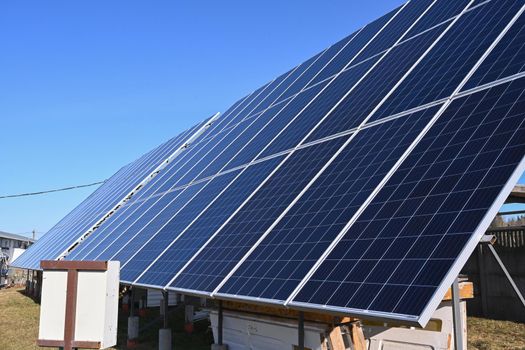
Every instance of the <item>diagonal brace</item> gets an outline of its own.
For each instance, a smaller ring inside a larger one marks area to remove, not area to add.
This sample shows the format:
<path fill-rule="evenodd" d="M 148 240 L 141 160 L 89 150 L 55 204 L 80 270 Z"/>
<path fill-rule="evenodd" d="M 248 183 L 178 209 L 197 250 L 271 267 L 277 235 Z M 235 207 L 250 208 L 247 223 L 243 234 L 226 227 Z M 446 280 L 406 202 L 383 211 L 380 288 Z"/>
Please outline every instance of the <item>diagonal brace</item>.
<path fill-rule="evenodd" d="M 525 308 L 525 299 L 522 294 L 512 277 L 508 271 L 505 266 L 492 244 L 487 244 L 488 247 L 494 257 L 505 274 L 512 287 L 523 305 Z"/>

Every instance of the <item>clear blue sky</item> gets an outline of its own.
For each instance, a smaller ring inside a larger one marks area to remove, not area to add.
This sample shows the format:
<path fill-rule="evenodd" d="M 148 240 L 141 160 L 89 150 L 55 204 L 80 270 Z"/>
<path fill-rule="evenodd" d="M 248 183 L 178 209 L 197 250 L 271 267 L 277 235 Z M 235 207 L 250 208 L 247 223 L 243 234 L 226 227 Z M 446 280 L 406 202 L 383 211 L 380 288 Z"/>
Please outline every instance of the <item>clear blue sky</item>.
<path fill-rule="evenodd" d="M 2 47 L 0 58 L 0 118 L 1 122 L 0 153 L 0 195 L 88 183 L 107 178 L 121 166 L 198 121 L 218 111 L 223 111 L 237 99 L 381 15 L 401 4 L 402 0 L 360 1 L 337 0 L 329 1 L 280 0 L 250 1 L 40 1 L 4 1 L 0 6 L 0 40 Z M 34 229 L 43 233 L 88 195 L 93 188 L 35 197 L 0 200 L 0 230 L 23 234 Z"/>

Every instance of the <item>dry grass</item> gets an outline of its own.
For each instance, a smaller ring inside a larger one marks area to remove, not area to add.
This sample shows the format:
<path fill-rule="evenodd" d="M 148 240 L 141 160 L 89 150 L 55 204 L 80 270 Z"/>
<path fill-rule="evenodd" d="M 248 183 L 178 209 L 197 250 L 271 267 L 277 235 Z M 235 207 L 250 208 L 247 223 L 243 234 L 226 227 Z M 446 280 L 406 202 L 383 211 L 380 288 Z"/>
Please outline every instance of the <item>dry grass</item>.
<path fill-rule="evenodd" d="M 20 290 L 12 289 L 0 290 L 0 349 L 11 350 L 20 350 L 39 349 L 35 343 L 38 333 L 39 305 L 29 298 L 20 293 Z"/>
<path fill-rule="evenodd" d="M 16 289 L 0 290 L 0 350 L 22 350 L 41 349 L 35 345 L 38 332 L 39 305 Z M 468 317 L 468 333 L 469 349 L 480 350 L 520 349 L 525 350 L 525 324 L 503 321 L 499 321 Z M 175 313 L 169 322 L 174 328 L 173 341 L 176 349 L 199 350 L 210 349 L 211 336 L 207 328 L 207 324 L 197 324 L 195 333 L 191 335 L 185 334 L 182 330 L 183 317 L 182 313 Z M 140 345 L 137 349 L 156 349 L 157 327 L 152 328 L 141 332 Z M 120 315 L 118 344 L 125 344 L 126 332 L 126 315 Z M 150 316 L 143 320 L 144 325 L 149 322 L 156 323 L 152 311 Z M 114 350 L 125 349 L 125 346 L 117 346 Z"/>
<path fill-rule="evenodd" d="M 500 321 L 469 317 L 468 322 L 468 335 L 469 349 L 484 350 L 498 350 L 502 349 L 513 350 L 525 350 L 525 324 L 506 321 Z"/>
<path fill-rule="evenodd" d="M 22 294 L 22 289 L 12 289 L 0 290 L 0 350 L 20 350 L 43 349 L 35 345 L 38 334 L 39 305 L 30 298 Z M 195 324 L 195 332 L 190 335 L 183 332 L 184 315 L 182 309 L 181 312 L 172 312 L 170 316 L 170 323 L 173 329 L 173 345 L 176 349 L 197 350 L 209 350 L 212 339 L 207 322 L 199 322 Z M 150 312 L 141 322 L 141 327 L 146 328 L 141 330 L 139 345 L 135 350 L 157 349 L 158 326 L 160 321 L 156 312 Z M 124 313 L 119 316 L 118 346 L 110 349 L 117 350 L 126 349 L 126 327 L 127 317 Z M 143 327 L 149 323 L 152 327 Z"/>

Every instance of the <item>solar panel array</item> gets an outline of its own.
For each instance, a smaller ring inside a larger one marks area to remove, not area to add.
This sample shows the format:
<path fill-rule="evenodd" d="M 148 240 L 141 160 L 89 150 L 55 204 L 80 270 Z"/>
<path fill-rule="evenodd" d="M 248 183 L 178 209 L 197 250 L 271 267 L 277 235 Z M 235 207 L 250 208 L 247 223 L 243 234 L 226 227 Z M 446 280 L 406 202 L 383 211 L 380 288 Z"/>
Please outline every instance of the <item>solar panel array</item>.
<path fill-rule="evenodd" d="M 507 0 L 475 1 L 413 0 L 371 23 L 241 99 L 197 137 L 94 230 L 88 230 L 97 216 L 85 208 L 106 214 L 123 195 L 98 193 L 111 183 L 120 184 L 118 173 L 63 220 L 75 229 L 59 231 L 62 221 L 14 264 L 32 269 L 40 259 L 59 258 L 58 252 L 69 251 L 66 260 L 120 260 L 122 283 L 218 298 L 238 300 L 425 324 L 467 259 L 525 167 L 525 18 L 523 1 Z M 142 156 L 157 164 L 176 148 L 169 148 L 162 157 Z M 194 130 L 171 141 L 177 147 Z M 133 179 L 134 184 L 152 171 L 149 167 Z M 105 199 L 111 204 L 102 205 L 92 198 Z M 53 250 L 44 254 L 46 245 L 54 245 Z"/>
<path fill-rule="evenodd" d="M 155 148 L 134 161 L 124 166 L 108 179 L 103 184 L 31 246 L 26 252 L 16 259 L 16 266 L 36 270 L 40 268 L 40 260 L 51 260 L 60 258 L 66 255 L 86 236 L 104 222 L 108 215 L 119 208 L 125 201 L 131 195 L 162 167 L 162 164 L 177 157 L 178 153 L 195 138 L 204 131 L 211 119 L 194 126 Z"/>

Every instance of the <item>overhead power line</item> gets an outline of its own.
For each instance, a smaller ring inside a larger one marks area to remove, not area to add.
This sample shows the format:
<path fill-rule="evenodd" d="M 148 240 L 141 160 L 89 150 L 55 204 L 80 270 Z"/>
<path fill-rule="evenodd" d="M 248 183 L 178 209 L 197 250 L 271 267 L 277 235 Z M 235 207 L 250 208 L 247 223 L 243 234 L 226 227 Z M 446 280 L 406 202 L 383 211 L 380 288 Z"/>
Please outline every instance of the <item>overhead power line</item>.
<path fill-rule="evenodd" d="M 105 181 L 102 181 L 86 184 L 67 187 L 42 191 L 16 194 L 4 195 L 0 196 L 0 199 L 12 198 L 21 197 L 32 196 L 46 194 L 56 192 L 66 191 L 71 190 L 88 187 L 99 185 L 105 182 L 107 180 L 103 180 Z"/>

